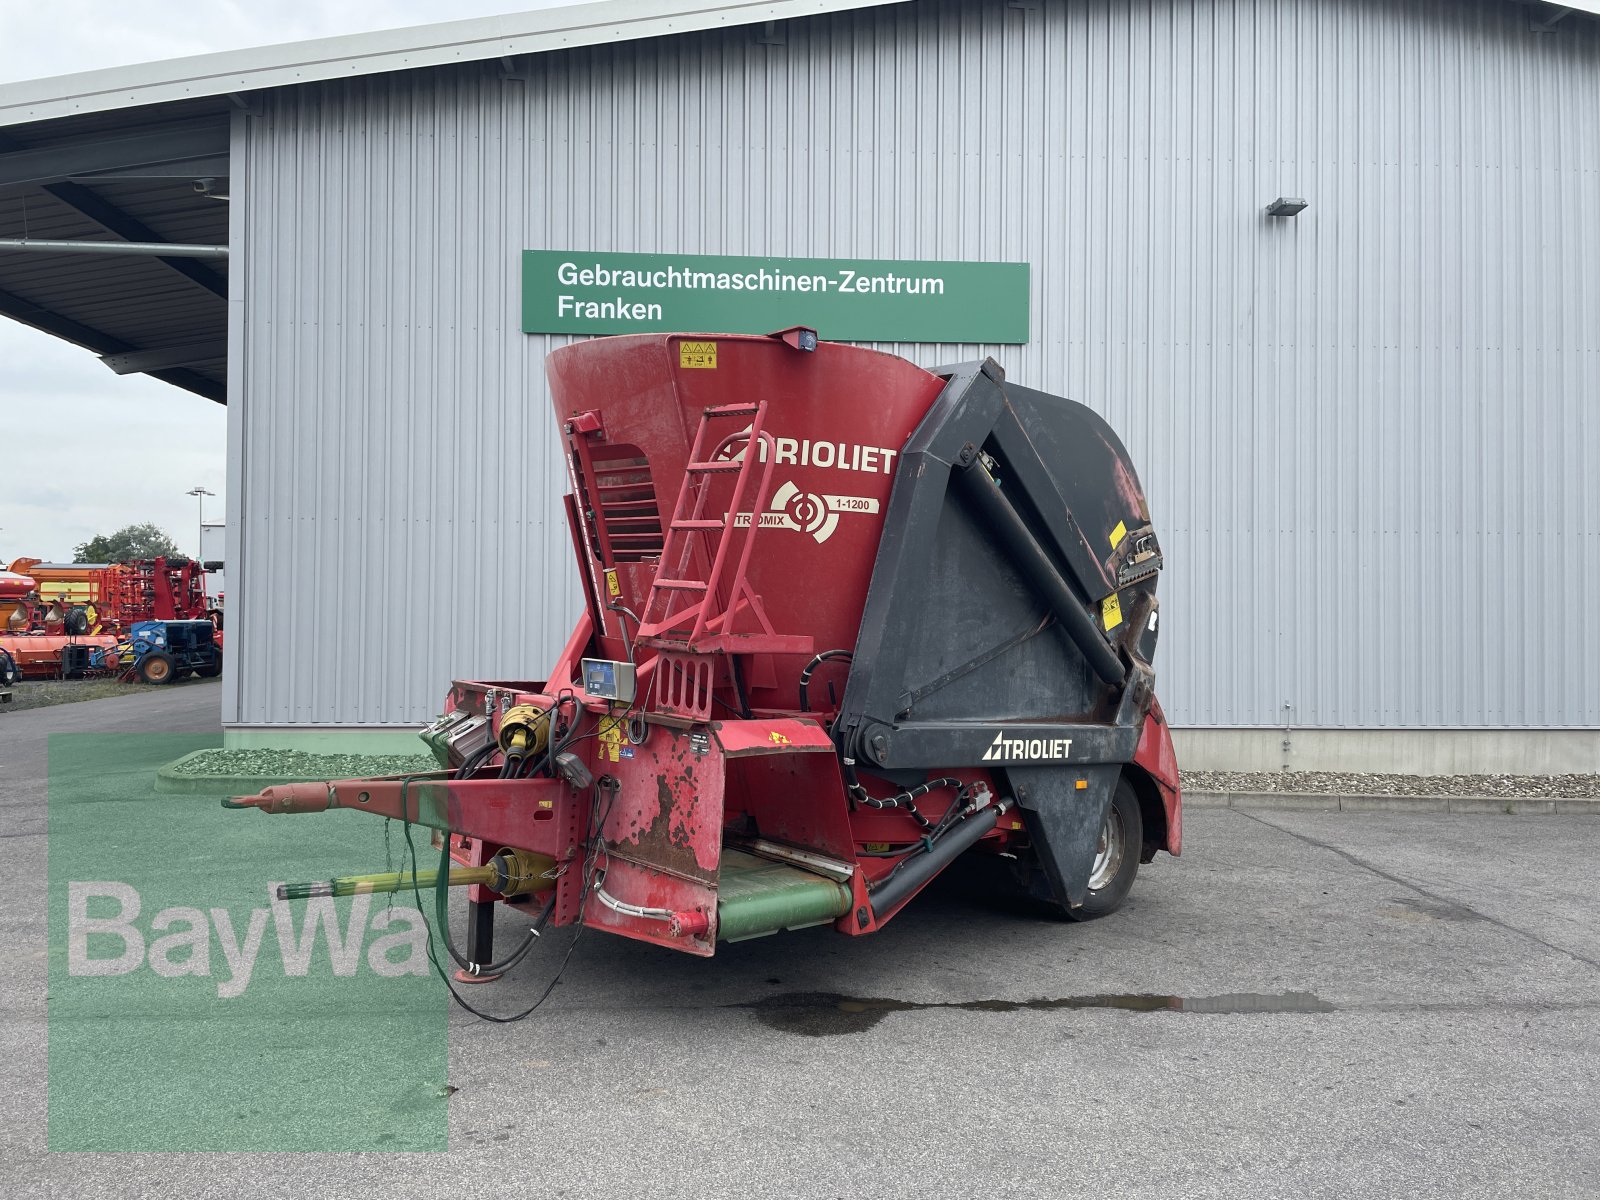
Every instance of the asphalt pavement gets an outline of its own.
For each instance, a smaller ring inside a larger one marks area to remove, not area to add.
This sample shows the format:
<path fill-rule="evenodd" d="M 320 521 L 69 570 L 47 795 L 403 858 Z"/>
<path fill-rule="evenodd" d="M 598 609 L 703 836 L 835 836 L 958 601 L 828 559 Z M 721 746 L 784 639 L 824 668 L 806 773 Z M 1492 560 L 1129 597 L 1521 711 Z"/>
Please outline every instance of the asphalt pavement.
<path fill-rule="evenodd" d="M 970 870 L 942 879 L 881 934 L 855 940 L 821 928 L 724 947 L 707 961 L 592 933 L 579 943 L 549 1003 L 522 1023 L 495 1026 L 452 1008 L 448 1021 L 448 1153 L 53 1154 L 46 1149 L 45 733 L 70 729 L 216 731 L 217 686 L 194 685 L 0 717 L 0 866 L 10 883 L 0 929 L 0 1194 L 101 1197 L 775 1196 L 1532 1197 L 1600 1197 L 1600 822 L 1591 817 L 1196 810 L 1187 815 L 1184 855 L 1145 867 L 1124 910 L 1092 925 L 1060 923 L 994 899 Z M 475 1004 L 507 1013 L 539 994 L 563 945 L 556 935 L 509 978 L 471 992 Z"/>

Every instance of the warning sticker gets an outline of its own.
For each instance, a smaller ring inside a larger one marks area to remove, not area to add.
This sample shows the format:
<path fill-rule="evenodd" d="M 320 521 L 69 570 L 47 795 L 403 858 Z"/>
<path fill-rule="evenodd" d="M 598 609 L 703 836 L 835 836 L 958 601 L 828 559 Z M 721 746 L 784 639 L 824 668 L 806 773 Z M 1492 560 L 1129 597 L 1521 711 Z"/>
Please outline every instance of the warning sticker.
<path fill-rule="evenodd" d="M 599 723 L 598 738 L 600 745 L 599 757 L 604 761 L 617 762 L 621 759 L 623 723 L 621 719 L 602 719 Z"/>
<path fill-rule="evenodd" d="M 1109 632 L 1122 623 L 1119 594 L 1114 593 L 1104 599 L 1102 606 L 1102 621 L 1104 629 Z"/>
<path fill-rule="evenodd" d="M 614 599 L 620 597 L 620 586 L 616 569 L 612 568 L 604 571 L 606 580 L 608 596 Z"/>
<path fill-rule="evenodd" d="M 1124 521 L 1119 521 L 1109 535 L 1110 544 L 1113 549 L 1117 548 L 1126 535 L 1127 531 Z"/>
<path fill-rule="evenodd" d="M 680 345 L 680 369 L 717 369 L 717 343 L 713 341 L 682 341 Z"/>

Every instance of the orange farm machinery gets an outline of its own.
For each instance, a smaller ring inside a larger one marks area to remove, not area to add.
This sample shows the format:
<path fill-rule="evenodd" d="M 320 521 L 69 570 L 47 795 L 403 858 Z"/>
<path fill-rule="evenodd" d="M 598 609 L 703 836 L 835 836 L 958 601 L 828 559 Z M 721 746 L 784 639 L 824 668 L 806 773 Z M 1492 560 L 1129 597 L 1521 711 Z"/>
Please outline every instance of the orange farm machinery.
<path fill-rule="evenodd" d="M 1069 917 L 1097 917 L 1120 905 L 1142 860 L 1181 849 L 1177 762 L 1152 681 L 1162 557 L 1140 482 L 1118 435 L 1086 406 L 1009 383 L 992 359 L 932 370 L 795 329 L 767 337 L 644 335 L 594 340 L 555 351 L 546 364 L 571 482 L 565 505 L 586 609 L 545 681 L 456 681 L 439 720 L 423 733 L 441 766 L 429 775 L 275 786 L 225 804 L 283 814 L 353 809 L 430 828 L 440 869 L 289 886 L 288 897 L 434 888 L 441 918 L 449 885 L 469 887 L 465 949 L 443 934 L 464 978 L 492 976 L 520 959 L 533 938 L 496 960 L 492 906 L 502 902 L 535 917 L 534 929 L 576 923 L 706 957 L 719 943 L 825 923 L 852 937 L 878 930 L 960 854 L 996 855 L 1019 887 Z"/>
<path fill-rule="evenodd" d="M 117 646 L 120 636 L 138 622 L 204 619 L 209 616 L 204 570 L 198 562 L 160 557 L 131 563 L 57 564 L 30 558 L 16 559 L 0 577 L 0 647 L 22 677 L 72 677 L 91 672 L 90 655 Z"/>

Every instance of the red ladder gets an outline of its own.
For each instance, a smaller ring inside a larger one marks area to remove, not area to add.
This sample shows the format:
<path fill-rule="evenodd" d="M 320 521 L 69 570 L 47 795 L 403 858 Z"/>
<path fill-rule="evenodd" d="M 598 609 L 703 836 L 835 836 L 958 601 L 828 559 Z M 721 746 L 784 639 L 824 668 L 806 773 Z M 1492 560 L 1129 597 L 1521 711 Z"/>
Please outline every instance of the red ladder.
<path fill-rule="evenodd" d="M 707 407 L 702 413 L 672 517 L 664 533 L 660 564 L 640 619 L 639 641 L 663 649 L 702 654 L 720 652 L 810 653 L 811 637 L 776 634 L 746 576 L 769 488 L 775 459 L 775 440 L 763 430 L 767 404 L 761 403 Z M 726 512 L 719 517 L 706 514 L 713 476 L 735 474 Z M 749 426 L 721 438 L 707 451 L 714 422 L 750 418 Z M 752 616 L 760 629 L 738 634 L 731 626 L 744 611 Z M 711 565 L 702 579 L 695 570 L 707 558 Z M 716 534 L 715 548 L 702 544 Z"/>

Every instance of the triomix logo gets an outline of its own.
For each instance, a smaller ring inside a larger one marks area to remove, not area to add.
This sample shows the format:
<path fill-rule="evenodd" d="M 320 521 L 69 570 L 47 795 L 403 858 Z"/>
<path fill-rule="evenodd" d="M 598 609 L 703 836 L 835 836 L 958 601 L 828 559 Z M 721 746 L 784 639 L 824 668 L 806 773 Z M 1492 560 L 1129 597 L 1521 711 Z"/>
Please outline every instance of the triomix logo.
<path fill-rule="evenodd" d="M 252 909 L 240 927 L 226 908 L 166 907 L 157 912 L 144 929 L 137 924 L 143 905 L 138 892 L 127 883 L 106 881 L 68 883 L 68 975 L 78 977 L 123 976 L 146 967 L 162 978 L 218 976 L 217 996 L 226 1000 L 242 995 L 252 978 L 270 918 L 285 977 L 305 977 L 309 973 L 318 930 L 324 933 L 332 975 L 355 976 L 363 959 L 374 974 L 387 978 L 428 974 L 427 926 L 415 908 L 393 906 L 369 918 L 371 896 L 354 896 L 342 929 L 332 899 L 325 897 L 308 900 L 297 930 L 289 903 L 274 898 L 277 883 L 268 883 L 269 907 Z M 222 962 L 214 965 L 213 940 Z M 99 915 L 89 915 L 92 902 Z M 368 932 L 379 934 L 368 943 Z"/>

